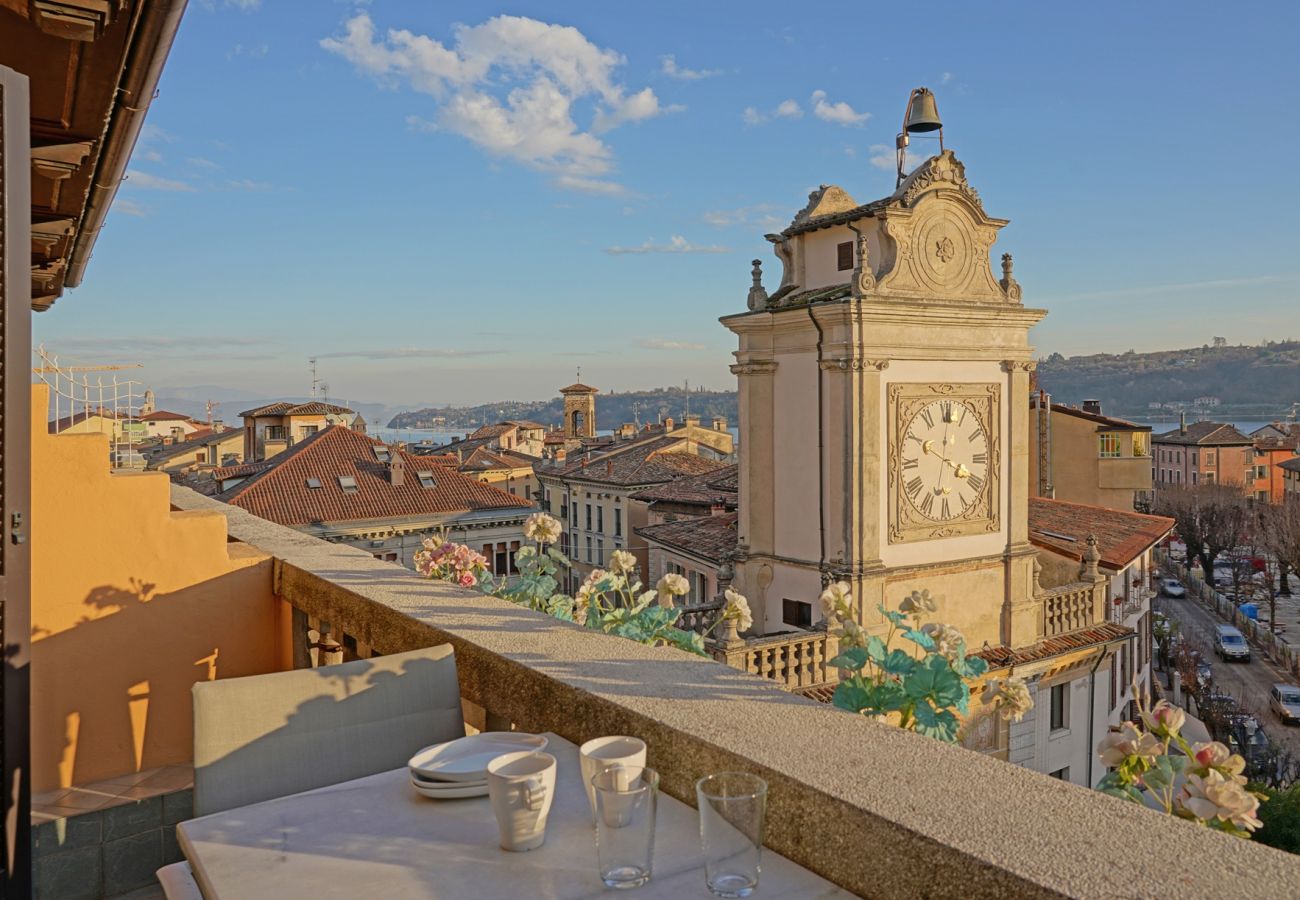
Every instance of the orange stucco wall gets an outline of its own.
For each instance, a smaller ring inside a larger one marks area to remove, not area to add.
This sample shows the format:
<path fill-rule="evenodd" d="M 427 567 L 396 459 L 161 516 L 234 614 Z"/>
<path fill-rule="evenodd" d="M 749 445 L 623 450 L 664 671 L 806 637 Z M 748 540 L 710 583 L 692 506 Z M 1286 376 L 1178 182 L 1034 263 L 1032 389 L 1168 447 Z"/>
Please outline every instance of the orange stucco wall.
<path fill-rule="evenodd" d="M 227 543 L 226 518 L 219 513 L 170 511 L 169 478 L 163 473 L 110 473 L 107 435 L 48 435 L 45 425 L 46 387 L 33 388 L 31 545 L 32 549 L 32 776 L 34 793 L 192 759 L 191 685 L 196 681 L 273 671 L 279 668 L 280 605 L 272 592 L 271 558 L 246 545 Z"/>

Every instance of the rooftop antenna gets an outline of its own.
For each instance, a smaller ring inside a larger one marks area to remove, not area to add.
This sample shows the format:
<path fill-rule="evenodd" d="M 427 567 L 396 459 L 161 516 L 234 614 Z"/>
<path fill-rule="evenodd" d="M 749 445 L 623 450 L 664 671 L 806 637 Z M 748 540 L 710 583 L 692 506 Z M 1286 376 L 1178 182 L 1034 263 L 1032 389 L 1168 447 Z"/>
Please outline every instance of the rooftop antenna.
<path fill-rule="evenodd" d="M 311 376 L 311 388 L 310 395 L 311 399 L 315 399 L 317 395 L 319 381 L 317 377 L 317 358 L 313 357 L 309 359 L 309 364 Z"/>
<path fill-rule="evenodd" d="M 220 404 L 210 399 L 205 402 L 205 408 L 208 428 L 212 428 L 214 419 L 214 411 Z"/>
<path fill-rule="evenodd" d="M 689 381 L 684 379 L 685 406 L 684 419 L 689 417 L 690 413 L 690 396 Z"/>
<path fill-rule="evenodd" d="M 938 131 L 940 154 L 944 149 L 942 123 L 939 116 L 934 95 L 928 88 L 919 87 L 912 90 L 906 107 L 902 129 L 896 137 L 897 169 L 896 187 L 901 184 L 904 177 L 905 160 L 911 134 L 919 134 Z"/>

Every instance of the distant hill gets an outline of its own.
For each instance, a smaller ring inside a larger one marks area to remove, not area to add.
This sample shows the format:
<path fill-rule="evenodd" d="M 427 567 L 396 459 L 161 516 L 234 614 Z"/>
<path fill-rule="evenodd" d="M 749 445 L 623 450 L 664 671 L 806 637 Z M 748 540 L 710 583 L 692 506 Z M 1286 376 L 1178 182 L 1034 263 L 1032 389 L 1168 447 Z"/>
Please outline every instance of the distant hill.
<path fill-rule="evenodd" d="M 1066 358 L 1057 353 L 1039 361 L 1037 382 L 1059 402 L 1078 403 L 1085 399 L 1099 399 L 1108 413 L 1121 416 L 1139 416 L 1163 412 L 1151 405 L 1158 403 L 1170 410 L 1195 409 L 1217 419 L 1232 415 L 1268 418 L 1283 415 L 1300 399 L 1300 341 L 1289 340 L 1254 346 L 1217 344 L 1194 348 L 1143 353 L 1099 354 Z"/>
<path fill-rule="evenodd" d="M 737 424 L 737 393 L 732 391 L 685 390 L 681 387 L 614 393 L 602 393 L 596 397 L 596 429 L 611 430 L 626 422 L 653 423 L 664 415 L 680 421 L 687 411 L 705 421 L 714 416 L 724 416 L 732 426 Z M 552 400 L 527 402 L 505 401 L 466 407 L 427 408 L 396 414 L 387 425 L 393 429 L 457 429 L 506 420 L 524 419 L 558 427 L 563 417 L 563 400 L 558 396 Z"/>

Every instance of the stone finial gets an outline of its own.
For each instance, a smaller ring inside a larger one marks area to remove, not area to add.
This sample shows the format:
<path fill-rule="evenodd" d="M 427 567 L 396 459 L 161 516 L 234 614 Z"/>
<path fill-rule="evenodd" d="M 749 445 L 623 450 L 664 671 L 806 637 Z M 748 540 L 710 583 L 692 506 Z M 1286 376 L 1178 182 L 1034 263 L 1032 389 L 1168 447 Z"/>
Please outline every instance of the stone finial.
<path fill-rule="evenodd" d="M 1088 581 L 1096 581 L 1101 578 L 1098 567 L 1100 556 L 1097 540 L 1095 534 L 1089 534 L 1087 538 L 1087 548 L 1084 554 L 1080 574 L 1081 580 Z"/>
<path fill-rule="evenodd" d="M 860 297 L 873 291 L 876 286 L 876 279 L 870 261 L 868 240 L 866 234 L 860 232 L 857 237 L 857 264 L 854 271 L 854 278 L 853 289 L 856 296 Z"/>
<path fill-rule="evenodd" d="M 1041 596 L 1043 592 L 1040 581 L 1042 570 L 1042 565 L 1036 556 L 1033 561 L 1032 574 L 1032 596 L 1037 597 Z"/>
<path fill-rule="evenodd" d="M 748 309 L 753 310 L 765 309 L 768 301 L 768 295 L 762 284 L 761 260 L 755 258 L 752 262 L 752 285 L 748 293 Z"/>
<path fill-rule="evenodd" d="M 999 283 L 1004 293 L 1010 300 L 1017 301 L 1021 300 L 1021 289 L 1013 274 L 1013 258 L 1010 252 L 1003 254 L 1001 258 L 1003 277 Z"/>

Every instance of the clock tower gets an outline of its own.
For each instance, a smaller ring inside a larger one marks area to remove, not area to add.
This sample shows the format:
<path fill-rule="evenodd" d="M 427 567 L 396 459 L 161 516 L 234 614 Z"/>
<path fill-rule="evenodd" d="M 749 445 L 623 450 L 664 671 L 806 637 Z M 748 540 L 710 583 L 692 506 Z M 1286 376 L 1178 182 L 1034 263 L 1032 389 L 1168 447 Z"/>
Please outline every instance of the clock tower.
<path fill-rule="evenodd" d="M 1041 603 L 1034 598 L 1034 551 L 1028 539 L 1028 409 L 1032 352 L 1027 332 L 1046 312 L 1024 307 L 1009 255 L 1003 255 L 1000 280 L 993 272 L 989 253 L 1005 220 L 990 217 L 952 150 L 942 150 L 904 177 L 890 197 L 860 205 L 838 186 L 821 186 L 783 232 L 767 235 L 782 266 L 780 285 L 768 295 L 756 260 L 747 311 L 721 319 L 740 341 L 732 371 L 738 376 L 740 413 L 739 515 L 735 584 L 752 602 L 757 630 L 770 633 L 788 629 L 791 604 L 814 601 L 827 581 L 850 582 L 865 627 L 882 625 L 877 604 L 894 607 L 913 590 L 928 589 L 941 603 L 939 618 L 961 629 L 971 646 L 1025 646 L 1040 637 Z"/>

